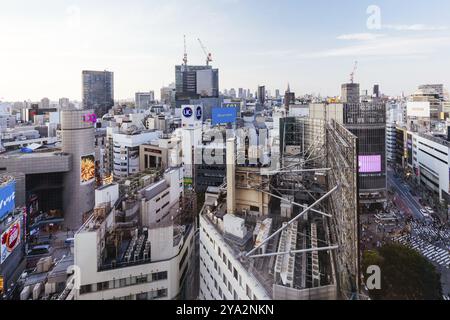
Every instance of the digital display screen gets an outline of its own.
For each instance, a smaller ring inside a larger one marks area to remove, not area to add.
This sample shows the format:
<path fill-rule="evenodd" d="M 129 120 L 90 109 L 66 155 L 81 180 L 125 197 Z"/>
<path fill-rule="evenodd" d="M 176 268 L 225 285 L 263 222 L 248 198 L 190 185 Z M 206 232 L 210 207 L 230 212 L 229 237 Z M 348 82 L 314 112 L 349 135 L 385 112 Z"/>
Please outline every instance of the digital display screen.
<path fill-rule="evenodd" d="M 15 209 L 15 181 L 11 181 L 0 188 L 0 218 L 11 212 Z"/>
<path fill-rule="evenodd" d="M 233 107 L 216 107 L 212 109 L 212 124 L 215 125 L 220 124 L 235 123 L 237 115 L 237 108 Z"/>
<path fill-rule="evenodd" d="M 382 171 L 381 159 L 381 155 L 374 155 L 372 156 L 360 156 L 358 157 L 359 167 L 359 173 L 377 173 Z"/>
<path fill-rule="evenodd" d="M 81 184 L 87 184 L 94 181 L 95 177 L 95 158 L 93 154 L 92 155 L 88 155 L 82 156 L 80 160 L 81 162 L 80 168 L 81 172 L 80 171 Z"/>

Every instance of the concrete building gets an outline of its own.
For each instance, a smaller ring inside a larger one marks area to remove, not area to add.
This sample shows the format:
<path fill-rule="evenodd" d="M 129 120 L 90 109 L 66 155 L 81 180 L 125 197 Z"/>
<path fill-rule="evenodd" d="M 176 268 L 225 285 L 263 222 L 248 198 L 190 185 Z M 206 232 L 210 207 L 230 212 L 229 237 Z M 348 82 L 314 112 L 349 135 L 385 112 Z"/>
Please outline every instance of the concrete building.
<path fill-rule="evenodd" d="M 117 204 L 111 208 L 108 204 L 97 204 L 94 213 L 75 236 L 74 261 L 79 273 L 73 295 L 74 300 L 109 300 L 113 299 L 130 300 L 179 299 L 193 299 L 192 293 L 193 267 L 192 255 L 195 249 L 194 242 L 194 229 L 192 225 L 180 225 L 176 223 L 179 205 L 179 196 L 183 188 L 179 183 L 177 174 L 182 173 L 179 168 L 166 173 L 166 178 L 156 182 L 134 194 L 131 198 L 121 201 L 113 201 Z M 157 218 L 161 213 L 153 209 L 157 199 L 165 204 L 166 216 Z"/>
<path fill-rule="evenodd" d="M 155 102 L 155 100 L 154 91 L 150 91 L 148 92 L 136 92 L 135 95 L 135 105 L 137 109 L 146 109 L 150 108 L 151 104 Z"/>
<path fill-rule="evenodd" d="M 233 138 L 227 140 L 226 156 L 227 160 L 226 186 L 208 188 L 205 197 L 205 205 L 200 215 L 200 299 L 229 300 L 279 300 L 335 299 L 341 296 L 340 290 L 358 290 L 359 282 L 357 235 L 356 137 L 335 122 L 328 126 L 326 139 L 323 134 L 326 124 L 320 121 L 311 121 L 304 118 L 305 134 L 298 132 L 300 141 L 307 137 L 304 150 L 308 149 L 312 150 L 311 145 L 316 143 L 328 146 L 329 153 L 322 148 L 316 148 L 314 155 L 319 149 L 325 152 L 321 160 L 334 168 L 328 179 L 315 178 L 326 184 L 327 179 L 333 184 L 337 181 L 346 181 L 348 187 L 339 190 L 348 194 L 334 194 L 330 201 L 333 212 L 341 216 L 330 222 L 334 239 L 340 243 L 341 251 L 319 258 L 318 253 L 304 253 L 301 247 L 316 247 L 317 236 L 324 231 L 319 218 L 309 211 L 307 218 L 302 211 L 312 199 L 308 200 L 300 196 L 302 186 L 289 183 L 289 174 L 280 171 L 237 164 L 239 154 L 236 142 Z M 340 145 L 351 146 L 352 151 L 344 156 Z M 301 180 L 307 183 L 309 174 L 304 173 Z M 304 201 L 305 207 L 293 205 L 299 201 Z M 289 157 L 283 157 L 281 161 L 284 167 Z M 332 258 L 336 262 L 337 270 L 333 269 Z M 342 199 L 350 201 L 342 207 Z M 292 255 L 286 254 L 292 250 L 298 252 Z M 276 196 L 271 190 L 279 188 Z M 291 187 L 296 190 L 291 193 L 287 190 Z"/>
<path fill-rule="evenodd" d="M 160 139 L 147 143 L 140 145 L 139 155 L 139 159 L 140 171 L 151 170 L 165 170 L 170 167 L 177 167 L 181 165 L 181 157 L 182 153 L 181 146 L 181 140 L 167 136 L 162 136 Z"/>
<path fill-rule="evenodd" d="M 360 102 L 360 85 L 357 83 L 345 83 L 347 84 L 342 84 L 341 91 L 341 102 L 355 104 Z"/>
<path fill-rule="evenodd" d="M 157 140 L 163 134 L 159 131 L 141 131 L 132 126 L 128 129 L 121 129 L 121 131 L 113 134 L 113 138 L 114 168 L 113 172 L 115 177 L 124 177 L 139 172 L 140 168 L 140 146 L 153 140 Z"/>
<path fill-rule="evenodd" d="M 395 162 L 396 158 L 396 154 L 397 148 L 396 149 L 397 135 L 397 127 L 395 123 L 387 123 L 386 126 L 386 158 L 388 162 Z"/>
<path fill-rule="evenodd" d="M 94 207 L 94 194 L 96 171 L 95 146 L 95 131 L 94 124 L 90 121 L 89 115 L 93 113 L 93 110 L 63 110 L 61 113 L 61 140 L 62 152 L 72 156 L 72 163 L 71 170 L 64 175 L 64 181 L 65 191 L 63 197 L 64 223 L 67 228 L 74 230 L 81 226 L 84 220 Z"/>
<path fill-rule="evenodd" d="M 450 142 L 443 138 L 429 134 L 416 133 L 412 133 L 412 164 L 414 173 L 418 182 L 429 190 L 438 195 L 441 200 L 445 199 L 448 201 L 450 198 L 449 180 Z"/>

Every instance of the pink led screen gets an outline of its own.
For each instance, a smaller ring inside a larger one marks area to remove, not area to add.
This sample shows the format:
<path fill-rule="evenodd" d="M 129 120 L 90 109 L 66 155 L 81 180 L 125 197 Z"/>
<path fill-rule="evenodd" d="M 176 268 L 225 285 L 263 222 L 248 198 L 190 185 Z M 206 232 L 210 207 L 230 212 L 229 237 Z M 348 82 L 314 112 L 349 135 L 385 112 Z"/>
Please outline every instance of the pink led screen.
<path fill-rule="evenodd" d="M 360 156 L 358 157 L 359 165 L 359 173 L 370 173 L 381 172 L 381 155 L 377 155 L 373 156 Z"/>

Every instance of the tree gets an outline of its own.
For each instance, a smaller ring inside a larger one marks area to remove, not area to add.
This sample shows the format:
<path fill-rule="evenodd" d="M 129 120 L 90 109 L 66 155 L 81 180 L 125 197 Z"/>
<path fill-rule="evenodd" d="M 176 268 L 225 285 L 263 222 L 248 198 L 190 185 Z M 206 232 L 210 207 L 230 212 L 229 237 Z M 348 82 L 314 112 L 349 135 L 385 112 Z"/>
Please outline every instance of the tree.
<path fill-rule="evenodd" d="M 366 271 L 368 266 L 373 265 L 378 265 L 381 270 L 381 290 L 370 290 L 369 294 L 372 299 L 377 300 L 438 300 L 442 299 L 442 290 L 440 280 L 440 275 L 434 266 L 416 251 L 403 245 L 397 244 L 390 244 L 382 246 L 378 251 L 365 251 L 363 254 L 363 271 Z"/>

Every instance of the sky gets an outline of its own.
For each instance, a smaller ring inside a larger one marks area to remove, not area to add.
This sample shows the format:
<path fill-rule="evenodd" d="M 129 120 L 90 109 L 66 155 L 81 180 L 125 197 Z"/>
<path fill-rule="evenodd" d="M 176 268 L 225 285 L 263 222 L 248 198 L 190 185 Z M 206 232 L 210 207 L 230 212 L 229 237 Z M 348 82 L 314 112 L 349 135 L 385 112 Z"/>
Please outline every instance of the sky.
<path fill-rule="evenodd" d="M 450 89 L 450 0 L 327 0 L 168 0 L 88 1 L 66 0 L 14 1 L 0 0 L 0 100 L 7 101 L 39 100 L 45 96 L 55 101 L 62 97 L 81 100 L 81 70 L 107 70 L 115 72 L 115 99 L 133 98 L 136 91 L 154 90 L 158 98 L 160 88 L 174 81 L 174 66 L 183 62 L 183 34 L 187 37 L 188 64 L 203 64 L 206 59 L 196 38 L 201 39 L 213 57 L 213 66 L 219 68 L 219 89 L 243 87 L 255 91 L 258 85 L 265 85 L 273 94 L 276 88 L 284 92 L 289 82 L 292 91 L 299 95 L 310 93 L 333 96 L 340 94 L 340 84 L 349 81 L 354 62 L 359 61 L 354 81 L 361 83 L 361 88 L 370 90 L 375 83 L 379 84 L 383 93 L 390 95 L 410 94 L 423 83 L 443 83 Z"/>

